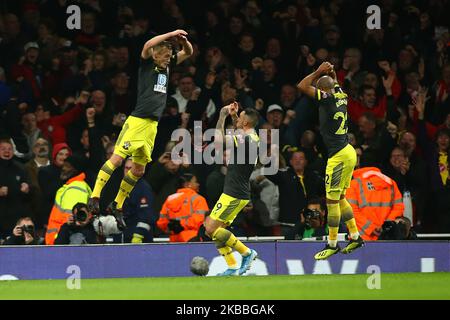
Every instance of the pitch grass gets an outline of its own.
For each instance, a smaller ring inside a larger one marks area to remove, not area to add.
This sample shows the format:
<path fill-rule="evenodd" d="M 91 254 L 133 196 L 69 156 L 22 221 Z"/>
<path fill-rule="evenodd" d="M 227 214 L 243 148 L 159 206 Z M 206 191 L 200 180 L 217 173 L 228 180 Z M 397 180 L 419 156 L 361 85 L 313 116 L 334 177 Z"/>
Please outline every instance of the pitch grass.
<path fill-rule="evenodd" d="M 0 299 L 137 299 L 172 300 L 198 299 L 211 300 L 263 300 L 292 299 L 296 300 L 311 299 L 450 299 L 450 273 L 405 273 L 401 274 L 381 274 L 381 289 L 368 290 L 367 285 L 369 274 L 351 275 L 316 275 L 282 276 L 215 277 L 189 277 L 155 278 L 99 279 L 81 279 L 81 290 L 67 290 L 65 280 L 0 281 Z"/>

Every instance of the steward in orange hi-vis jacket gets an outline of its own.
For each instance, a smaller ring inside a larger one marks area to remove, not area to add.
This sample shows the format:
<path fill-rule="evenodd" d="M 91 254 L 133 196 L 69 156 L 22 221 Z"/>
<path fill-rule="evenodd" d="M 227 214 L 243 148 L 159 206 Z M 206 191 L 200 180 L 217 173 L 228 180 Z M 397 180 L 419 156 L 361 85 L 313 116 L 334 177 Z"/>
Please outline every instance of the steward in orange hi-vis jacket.
<path fill-rule="evenodd" d="M 380 169 L 373 167 L 366 167 L 354 171 L 350 187 L 345 194 L 348 201 L 352 206 L 358 229 L 363 240 L 377 240 L 380 234 L 382 225 L 386 221 L 393 220 L 397 217 L 403 216 L 404 206 L 402 196 L 395 181 L 381 173 Z"/>
<path fill-rule="evenodd" d="M 170 234 L 170 242 L 186 242 L 198 235 L 199 227 L 204 223 L 205 215 L 209 210 L 209 209 L 205 198 L 197 193 L 199 184 L 195 181 L 197 177 L 193 176 L 185 180 L 183 187 L 185 188 L 178 189 L 176 193 L 169 196 L 164 203 L 162 208 L 160 217 L 157 223 L 158 228 Z"/>

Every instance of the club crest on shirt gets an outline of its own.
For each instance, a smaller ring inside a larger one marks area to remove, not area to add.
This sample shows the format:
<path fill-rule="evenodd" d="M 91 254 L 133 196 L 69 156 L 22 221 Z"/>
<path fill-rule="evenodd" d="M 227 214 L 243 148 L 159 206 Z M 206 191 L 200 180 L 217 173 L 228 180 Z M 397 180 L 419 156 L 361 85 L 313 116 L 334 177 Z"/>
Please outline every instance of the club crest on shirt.
<path fill-rule="evenodd" d="M 155 86 L 154 87 L 154 91 L 157 92 L 166 93 L 167 91 L 167 76 L 164 74 L 158 74 L 157 82 Z"/>
<path fill-rule="evenodd" d="M 126 150 L 128 150 L 131 145 L 131 143 L 129 141 L 125 141 L 127 142 L 124 142 L 123 148 Z"/>

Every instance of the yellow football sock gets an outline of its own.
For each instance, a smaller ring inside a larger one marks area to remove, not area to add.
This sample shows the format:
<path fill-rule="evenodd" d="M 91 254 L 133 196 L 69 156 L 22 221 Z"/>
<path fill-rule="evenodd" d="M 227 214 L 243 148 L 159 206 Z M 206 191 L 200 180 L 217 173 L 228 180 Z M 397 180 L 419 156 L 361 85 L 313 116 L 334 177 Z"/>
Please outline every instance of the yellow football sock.
<path fill-rule="evenodd" d="M 218 228 L 214 233 L 212 238 L 213 240 L 221 243 L 237 251 L 242 255 L 246 256 L 250 253 L 250 249 L 247 247 L 239 240 L 228 230 L 223 228 Z"/>
<path fill-rule="evenodd" d="M 350 233 L 350 237 L 355 240 L 358 239 L 359 235 L 355 219 L 354 220 L 353 210 L 351 206 L 347 200 L 342 198 L 339 202 L 340 209 L 342 216 L 343 220 L 345 223 Z"/>
<path fill-rule="evenodd" d="M 329 234 L 329 238 L 328 242 L 330 246 L 335 247 L 336 247 L 337 243 L 337 238 L 339 227 L 340 218 L 341 214 L 340 210 L 339 205 L 338 203 L 329 203 L 331 204 L 327 204 L 328 212 L 328 220 Z"/>
<path fill-rule="evenodd" d="M 115 199 L 115 201 L 117 204 L 117 209 L 121 209 L 125 200 L 129 195 L 133 189 L 135 185 L 139 179 L 139 177 L 134 176 L 130 170 L 127 174 L 123 179 L 120 186 L 119 191 Z"/>
<path fill-rule="evenodd" d="M 227 246 L 222 246 L 224 247 L 217 248 L 219 252 L 224 258 L 227 264 L 230 269 L 236 269 L 237 267 L 237 262 L 233 254 L 233 249 Z"/>
<path fill-rule="evenodd" d="M 110 178 L 112 174 L 116 168 L 112 163 L 110 160 L 107 160 L 101 168 L 96 179 L 96 182 L 93 191 L 91 195 L 92 198 L 100 198 L 100 197 L 102 190 Z"/>

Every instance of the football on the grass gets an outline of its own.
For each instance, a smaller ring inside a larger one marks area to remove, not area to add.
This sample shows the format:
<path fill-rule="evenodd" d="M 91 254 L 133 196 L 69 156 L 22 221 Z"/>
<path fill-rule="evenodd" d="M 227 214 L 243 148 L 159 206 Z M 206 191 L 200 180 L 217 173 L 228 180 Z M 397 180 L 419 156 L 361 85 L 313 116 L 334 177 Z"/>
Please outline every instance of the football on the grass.
<path fill-rule="evenodd" d="M 209 269 L 209 265 L 208 261 L 204 258 L 199 256 L 197 256 L 193 258 L 191 262 L 190 269 L 193 274 L 201 276 L 205 276 L 208 273 Z"/>

